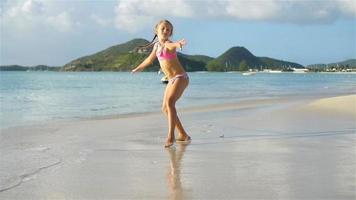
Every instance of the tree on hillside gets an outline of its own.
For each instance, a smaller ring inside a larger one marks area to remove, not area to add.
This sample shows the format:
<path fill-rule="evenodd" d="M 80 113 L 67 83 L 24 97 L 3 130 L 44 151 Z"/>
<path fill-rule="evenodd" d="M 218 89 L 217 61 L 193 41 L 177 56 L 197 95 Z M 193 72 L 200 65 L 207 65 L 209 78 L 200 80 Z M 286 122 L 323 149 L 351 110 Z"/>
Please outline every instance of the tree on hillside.
<path fill-rule="evenodd" d="M 244 60 L 242 60 L 239 65 L 239 70 L 242 71 L 248 71 L 248 69 L 247 62 Z"/>
<path fill-rule="evenodd" d="M 213 60 L 209 62 L 207 66 L 207 70 L 210 71 L 224 71 L 224 68 L 219 61 L 215 60 Z"/>

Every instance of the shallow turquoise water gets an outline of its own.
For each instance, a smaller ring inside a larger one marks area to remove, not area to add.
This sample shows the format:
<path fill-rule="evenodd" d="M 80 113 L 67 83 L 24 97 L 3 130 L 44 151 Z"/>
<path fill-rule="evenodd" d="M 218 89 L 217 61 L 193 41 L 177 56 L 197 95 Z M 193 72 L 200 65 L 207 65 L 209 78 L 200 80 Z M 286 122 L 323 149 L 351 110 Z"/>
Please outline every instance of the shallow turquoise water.
<path fill-rule="evenodd" d="M 161 74 L 145 72 L 133 75 L 129 73 L 117 72 L 0 72 L 0 128 L 39 123 L 49 120 L 85 118 L 158 111 L 160 110 L 165 85 L 160 83 Z M 253 76 L 243 76 L 239 73 L 189 73 L 190 79 L 190 84 L 183 97 L 177 104 L 178 107 L 187 107 L 236 102 L 248 99 L 271 98 L 294 95 L 301 96 L 310 96 L 348 94 L 356 92 L 356 74 L 347 74 L 307 73 L 303 74 L 289 73 L 272 74 L 268 73 L 258 73 Z"/>

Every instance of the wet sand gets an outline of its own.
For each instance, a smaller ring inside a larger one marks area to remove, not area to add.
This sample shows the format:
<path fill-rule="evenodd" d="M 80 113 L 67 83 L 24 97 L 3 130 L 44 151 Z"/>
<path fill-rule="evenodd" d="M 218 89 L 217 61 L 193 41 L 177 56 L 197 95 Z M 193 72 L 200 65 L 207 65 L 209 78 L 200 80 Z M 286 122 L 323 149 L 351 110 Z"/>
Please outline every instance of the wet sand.
<path fill-rule="evenodd" d="M 248 102 L 195 109 L 185 109 L 180 114 L 182 122 L 193 139 L 190 144 L 175 144 L 173 148 L 163 149 L 167 127 L 163 114 L 155 113 L 112 119 L 102 119 L 65 122 L 50 122 L 44 125 L 10 128 L 1 131 L 0 199 L 356 199 L 356 124 L 355 95 L 334 98 L 312 99 L 303 99 L 259 100 Z"/>

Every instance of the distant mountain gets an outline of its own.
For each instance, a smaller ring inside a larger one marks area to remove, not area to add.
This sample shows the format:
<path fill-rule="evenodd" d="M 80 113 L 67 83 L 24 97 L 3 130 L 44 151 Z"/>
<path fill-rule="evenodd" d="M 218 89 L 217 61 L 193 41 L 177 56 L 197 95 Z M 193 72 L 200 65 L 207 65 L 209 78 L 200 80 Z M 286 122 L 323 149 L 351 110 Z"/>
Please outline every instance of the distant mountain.
<path fill-rule="evenodd" d="M 266 57 L 257 57 L 253 55 L 250 51 L 243 47 L 232 47 L 224 53 L 215 59 L 208 62 L 207 67 L 208 71 L 244 71 L 250 69 L 259 69 L 263 68 L 276 69 L 298 68 L 303 68 L 303 66 L 299 64 L 280 60 L 275 59 Z"/>
<path fill-rule="evenodd" d="M 215 59 L 211 57 L 202 55 L 188 55 L 178 52 L 178 56 L 180 61 L 187 71 L 242 71 L 247 70 L 250 68 L 259 69 L 264 68 L 277 69 L 289 68 L 287 67 L 303 68 L 303 66 L 295 63 L 264 57 L 256 57 L 244 47 L 232 47 L 220 56 Z M 76 59 L 63 66 L 63 71 L 129 71 L 143 61 L 151 51 L 151 49 L 144 51 L 139 51 L 137 47 L 148 43 L 149 41 L 142 39 L 136 39 L 114 46 L 94 54 Z M 159 68 L 159 64 L 157 60 L 146 71 L 157 71 Z"/>
<path fill-rule="evenodd" d="M 149 41 L 142 39 L 134 39 L 125 43 L 113 46 L 88 56 L 84 56 L 69 62 L 60 68 L 51 68 L 43 65 L 30 68 L 25 66 L 1 66 L 0 70 L 43 70 L 78 71 L 130 71 L 144 60 L 152 50 L 152 48 L 147 50 L 139 49 L 138 47 L 149 43 Z M 188 55 L 178 52 L 178 57 L 184 68 L 188 71 L 244 71 L 250 69 L 266 69 L 264 68 L 275 69 L 303 68 L 303 66 L 296 63 L 265 57 L 257 57 L 244 47 L 232 47 L 218 57 L 214 58 L 203 55 Z M 145 70 L 149 71 L 158 71 L 160 67 L 157 58 L 154 63 Z"/>
<path fill-rule="evenodd" d="M 221 55 L 215 59 L 210 61 L 207 66 L 208 71 L 237 71 L 241 70 L 241 67 L 248 68 L 248 66 L 254 67 L 262 65 L 262 62 L 245 48 L 243 47 L 232 47 Z"/>
<path fill-rule="evenodd" d="M 208 62 L 214 59 L 214 58 L 208 56 L 200 55 L 189 55 L 178 53 L 178 57 L 180 62 L 185 68 L 188 71 L 207 71 L 206 66 Z"/>
<path fill-rule="evenodd" d="M 62 68 L 60 67 L 56 67 L 44 65 L 30 66 L 11 65 L 10 65 L 4 65 L 0 66 L 0 71 L 58 71 Z"/>
<path fill-rule="evenodd" d="M 350 59 L 343 61 L 339 62 L 323 64 L 316 64 L 308 65 L 307 68 L 314 69 L 322 69 L 336 67 L 352 68 L 356 68 L 356 59 Z"/>
<path fill-rule="evenodd" d="M 149 41 L 142 39 L 135 39 L 128 42 L 114 46 L 89 56 L 82 57 L 72 61 L 69 63 L 63 66 L 63 71 L 128 71 L 132 70 L 135 66 L 139 65 L 148 55 L 151 52 L 152 48 L 145 50 L 139 50 L 137 47 L 144 45 L 149 43 Z M 178 54 L 180 61 L 187 71 L 199 71 L 206 70 L 205 66 L 210 57 L 204 56 L 192 56 L 179 53 Z M 147 68 L 147 71 L 158 71 L 160 67 L 157 59 L 151 66 Z"/>
<path fill-rule="evenodd" d="M 144 60 L 147 55 L 146 53 L 140 53 L 133 51 L 139 46 L 144 45 L 148 43 L 149 41 L 142 39 L 135 39 L 128 42 L 110 47 L 104 50 L 99 52 L 92 55 L 82 57 L 72 61 L 64 65 L 62 69 L 64 71 L 128 71 L 130 70 Z"/>
<path fill-rule="evenodd" d="M 210 61 L 214 59 L 215 58 L 203 55 L 191 55 L 181 54 L 181 55 L 186 57 L 190 59 L 191 60 L 199 62 L 202 62 L 206 64 Z"/>
<path fill-rule="evenodd" d="M 266 57 L 259 57 L 259 58 L 263 64 L 262 66 L 266 68 L 273 69 L 280 69 L 297 68 L 304 68 L 304 66 L 300 64 L 292 62 L 280 60 L 275 59 Z"/>

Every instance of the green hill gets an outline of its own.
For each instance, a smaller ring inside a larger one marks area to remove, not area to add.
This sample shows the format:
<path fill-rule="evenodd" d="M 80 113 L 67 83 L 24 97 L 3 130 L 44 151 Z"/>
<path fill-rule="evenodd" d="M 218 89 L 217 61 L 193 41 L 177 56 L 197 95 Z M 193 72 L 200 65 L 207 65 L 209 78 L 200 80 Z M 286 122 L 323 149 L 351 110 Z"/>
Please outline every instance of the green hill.
<path fill-rule="evenodd" d="M 152 49 L 147 49 L 146 51 L 140 50 L 136 47 L 147 44 L 149 41 L 142 39 L 135 39 L 128 42 L 114 46 L 94 54 L 76 59 L 67 64 L 63 66 L 62 70 L 65 71 L 129 71 L 142 62 L 148 55 Z M 201 71 L 206 70 L 205 66 L 210 57 L 204 56 L 191 56 L 178 53 L 180 61 L 187 71 Z M 159 67 L 157 59 L 146 71 L 158 71 Z"/>
<path fill-rule="evenodd" d="M 206 66 L 208 62 L 214 59 L 214 58 L 208 56 L 200 55 L 188 55 L 180 53 L 178 53 L 178 57 L 181 63 L 185 68 L 188 71 L 207 71 Z"/>
<path fill-rule="evenodd" d="M 206 64 L 210 61 L 214 59 L 214 58 L 208 56 L 202 55 L 191 55 L 181 54 L 181 55 L 186 57 L 190 59 L 191 60 L 204 63 Z"/>
<path fill-rule="evenodd" d="M 113 46 L 94 54 L 79 58 L 72 61 L 59 68 L 50 68 L 46 66 L 27 67 L 19 66 L 4 66 L 0 67 L 0 70 L 5 70 L 9 71 L 16 70 L 42 70 L 65 71 L 131 71 L 136 66 L 140 64 L 148 55 L 152 49 L 143 50 L 136 48 L 150 42 L 144 39 L 134 39 L 125 43 Z M 178 57 L 184 68 L 188 71 L 244 71 L 252 68 L 255 69 L 267 68 L 274 69 L 282 69 L 288 67 L 302 68 L 303 66 L 298 64 L 266 57 L 256 57 L 244 47 L 233 47 L 215 59 L 211 57 L 203 55 L 188 55 L 178 52 Z M 145 70 L 147 71 L 157 71 L 160 67 L 157 58 L 154 63 Z"/>
<path fill-rule="evenodd" d="M 324 64 L 316 64 L 308 65 L 307 68 L 314 69 L 322 69 L 331 68 L 335 67 L 335 68 L 339 67 L 346 68 L 356 68 L 356 59 L 350 59 L 343 61 L 339 62 Z"/>
<path fill-rule="evenodd" d="M 260 61 L 263 63 L 262 66 L 263 68 L 274 69 L 281 69 L 286 70 L 290 68 L 304 68 L 304 66 L 297 63 L 290 62 L 266 57 L 259 57 Z"/>
<path fill-rule="evenodd" d="M 261 61 L 246 49 L 247 48 L 241 47 L 232 47 L 224 53 L 215 59 L 208 62 L 207 67 L 208 71 L 235 71 L 244 70 L 249 67 L 252 68 L 256 68 L 261 65 L 262 65 Z"/>
<path fill-rule="evenodd" d="M 82 57 L 72 61 L 67 64 L 63 66 L 62 70 L 67 71 L 128 71 L 141 62 L 142 62 L 147 55 L 144 51 L 143 53 L 134 52 L 134 49 L 137 47 L 148 43 L 149 41 L 142 39 L 135 39 L 128 42 L 114 46 L 108 48 L 92 55 Z"/>
<path fill-rule="evenodd" d="M 274 69 L 281 69 L 291 67 L 302 68 L 303 66 L 296 63 L 289 62 L 266 57 L 256 57 L 244 47 L 232 47 L 220 56 L 215 59 L 214 58 L 202 55 L 187 55 L 179 52 L 178 55 L 180 61 L 187 71 L 244 71 L 252 68 L 255 69 L 267 68 Z M 148 55 L 151 51 L 151 49 L 144 50 L 138 50 L 137 46 L 146 45 L 149 41 L 142 39 L 134 39 L 125 43 L 113 46 L 92 55 L 82 57 L 72 61 L 62 67 L 62 71 L 129 71 L 142 62 Z M 146 70 L 148 71 L 157 71 L 159 68 L 159 64 L 157 60 Z"/>
<path fill-rule="evenodd" d="M 253 55 L 250 51 L 243 47 L 232 47 L 224 53 L 215 59 L 208 62 L 207 67 L 208 71 L 244 71 L 250 69 L 259 69 L 264 68 L 275 69 L 294 68 L 292 67 L 299 68 L 303 68 L 303 66 L 299 64 L 280 60 L 275 59 L 266 57 L 257 57 Z"/>
<path fill-rule="evenodd" d="M 345 66 L 349 66 L 353 68 L 356 68 L 356 59 L 349 59 L 344 61 L 336 63 L 331 63 L 332 66 L 332 64 L 337 65 L 337 64 Z"/>

